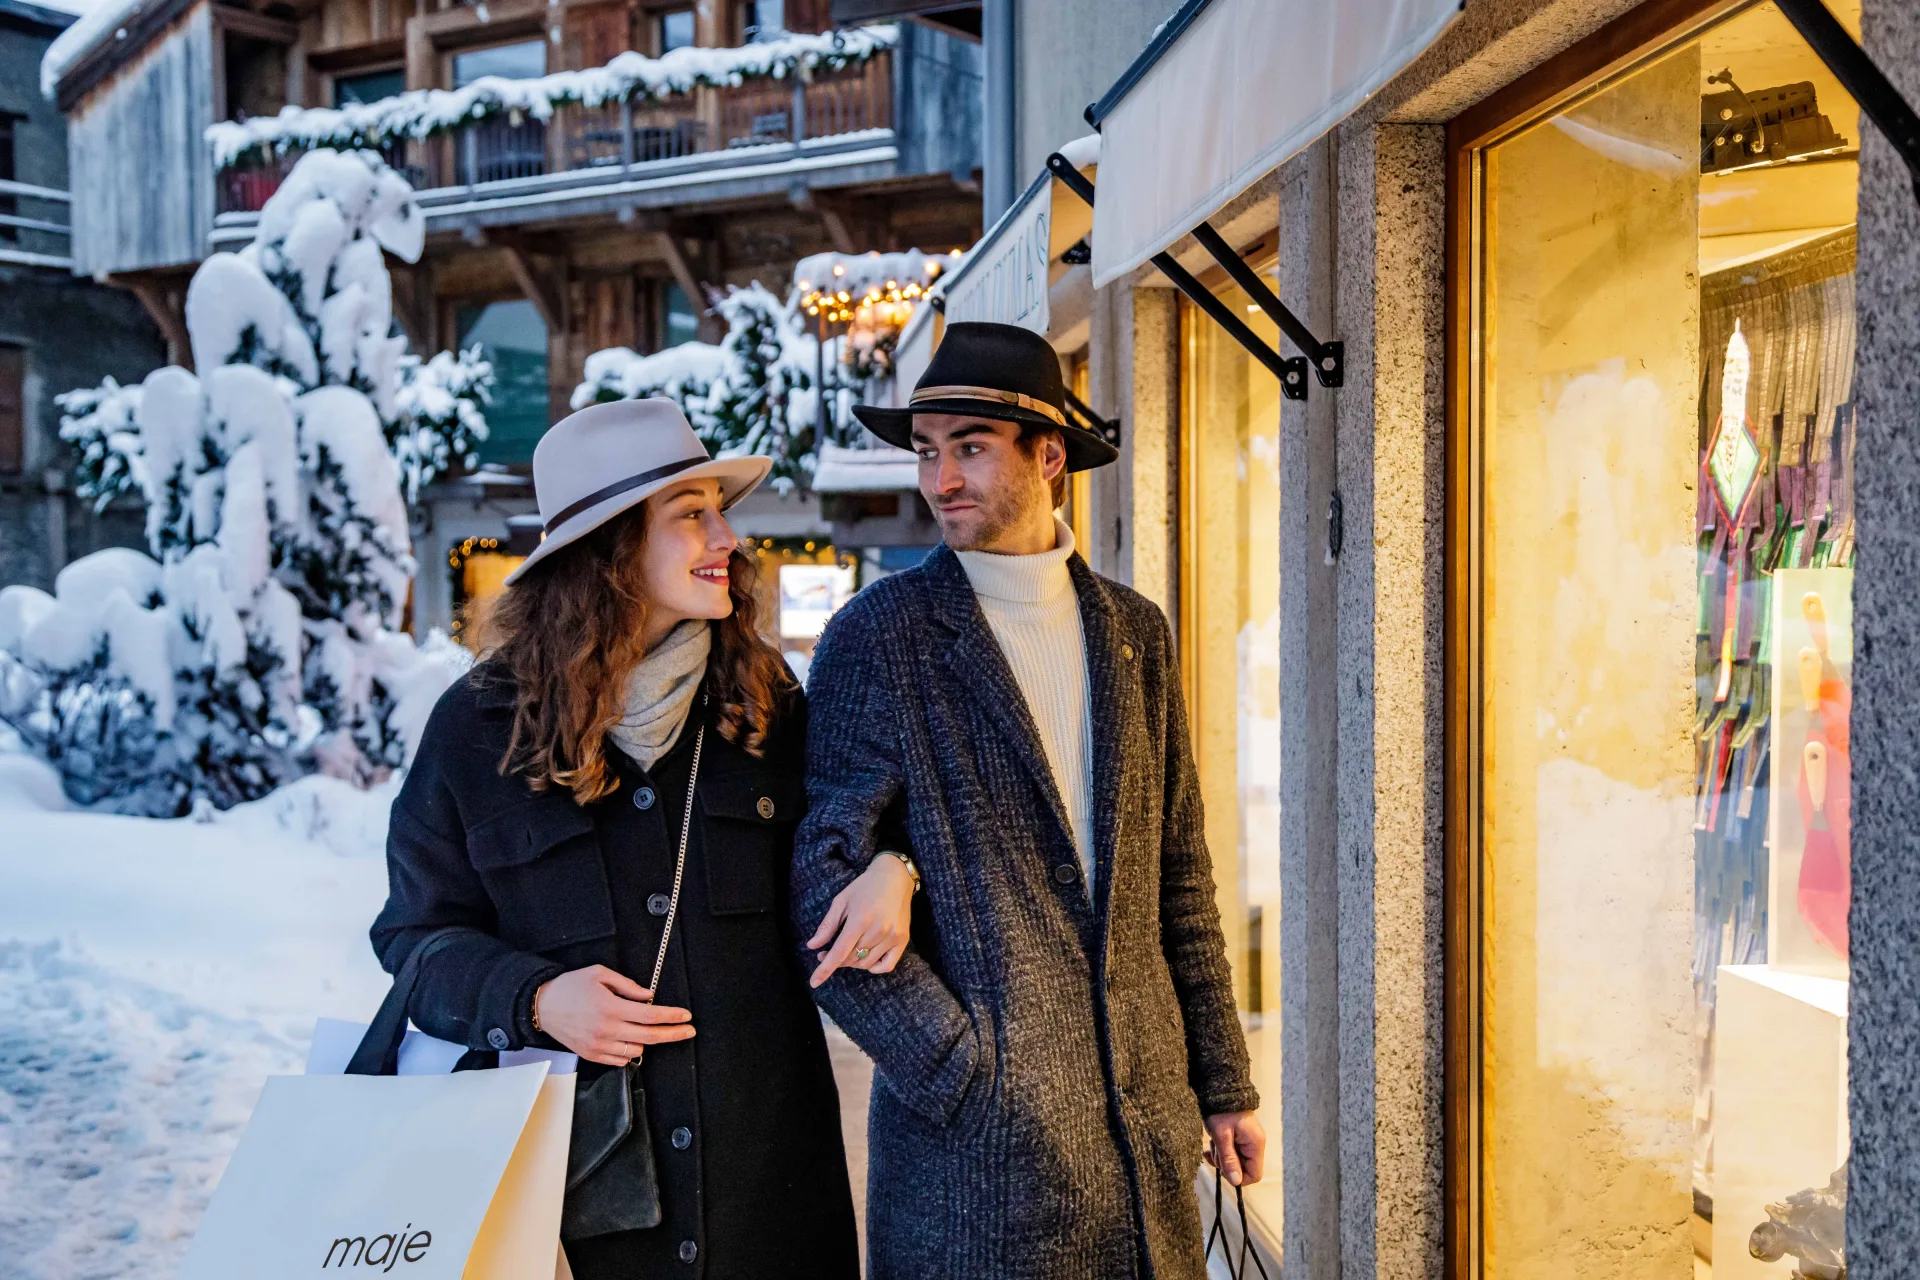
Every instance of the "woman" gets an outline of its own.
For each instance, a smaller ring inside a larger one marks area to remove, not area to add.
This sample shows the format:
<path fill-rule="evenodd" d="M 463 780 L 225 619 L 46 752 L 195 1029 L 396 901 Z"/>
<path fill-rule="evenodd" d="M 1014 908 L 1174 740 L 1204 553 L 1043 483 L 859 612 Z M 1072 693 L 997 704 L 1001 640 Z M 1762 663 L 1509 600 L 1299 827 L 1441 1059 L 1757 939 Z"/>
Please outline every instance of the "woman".
<path fill-rule="evenodd" d="M 389 972 L 434 934 L 408 1005 L 414 1024 L 480 1051 L 564 1047 L 582 1058 L 563 1242 L 576 1277 L 857 1278 L 855 1233 L 835 1087 L 819 1019 L 785 921 L 792 834 L 802 811 L 803 698 L 777 653 L 754 629 L 753 567 L 721 513 L 767 475 L 766 458 L 709 459 L 677 407 L 663 400 L 596 404 L 555 425 L 536 449 L 533 473 L 546 535 L 481 622 L 487 656 L 437 704 L 392 812 L 389 899 L 371 934 Z M 851 889 L 840 938 L 852 967 L 887 970 L 904 944 L 913 879 L 904 858 L 880 858 Z M 581 1181 L 579 1155 L 605 1147 L 614 1154 Z"/>

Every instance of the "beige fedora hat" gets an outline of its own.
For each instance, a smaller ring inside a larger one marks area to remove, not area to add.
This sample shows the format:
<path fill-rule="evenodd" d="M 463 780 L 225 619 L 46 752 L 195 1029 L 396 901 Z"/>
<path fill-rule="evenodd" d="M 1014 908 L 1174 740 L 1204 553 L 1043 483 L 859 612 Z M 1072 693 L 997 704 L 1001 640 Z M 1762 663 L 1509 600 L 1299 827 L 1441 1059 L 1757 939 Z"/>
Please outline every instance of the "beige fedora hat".
<path fill-rule="evenodd" d="M 710 476 L 720 481 L 723 508 L 729 507 L 762 483 L 772 467 L 771 459 L 755 456 L 712 459 L 676 403 L 663 398 L 598 403 L 569 415 L 546 432 L 535 448 L 532 469 L 542 528 L 542 542 L 505 580 L 509 585 L 548 556 L 669 485 Z"/>

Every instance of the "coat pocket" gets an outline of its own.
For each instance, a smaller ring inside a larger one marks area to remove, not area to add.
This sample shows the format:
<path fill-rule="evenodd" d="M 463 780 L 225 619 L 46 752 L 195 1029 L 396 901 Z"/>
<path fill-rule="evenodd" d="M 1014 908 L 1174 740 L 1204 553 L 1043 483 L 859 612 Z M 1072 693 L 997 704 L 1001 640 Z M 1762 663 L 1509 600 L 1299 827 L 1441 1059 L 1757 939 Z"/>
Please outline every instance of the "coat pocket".
<path fill-rule="evenodd" d="M 803 793 L 797 779 L 780 778 L 749 771 L 701 778 L 698 789 L 700 806 L 707 818 L 703 834 L 710 911 L 717 916 L 775 911 L 779 903 L 778 888 L 788 872 L 794 831 L 803 807 Z"/>
<path fill-rule="evenodd" d="M 517 947 L 538 952 L 613 935 L 615 929 L 610 890 L 592 816 L 564 796 L 542 796 L 484 820 L 467 831 L 468 854 L 495 907 L 500 938 Z"/>

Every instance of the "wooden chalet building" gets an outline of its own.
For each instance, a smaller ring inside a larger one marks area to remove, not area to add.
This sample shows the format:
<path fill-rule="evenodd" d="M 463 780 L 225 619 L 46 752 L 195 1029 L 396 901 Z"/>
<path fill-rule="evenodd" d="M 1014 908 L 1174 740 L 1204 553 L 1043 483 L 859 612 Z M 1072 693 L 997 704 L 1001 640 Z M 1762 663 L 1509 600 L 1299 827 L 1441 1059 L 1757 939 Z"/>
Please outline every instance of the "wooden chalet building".
<path fill-rule="evenodd" d="M 756 280 L 784 294 L 797 259 L 820 250 L 953 250 L 978 238 L 979 46 L 959 33 L 909 22 L 892 29 L 889 45 L 858 65 L 801 79 L 754 76 L 629 105 L 562 106 L 547 121 L 499 116 L 382 147 L 415 185 L 428 222 L 428 249 L 416 267 L 393 261 L 396 313 L 418 353 L 483 341 L 500 372 L 486 461 L 522 465 L 543 428 L 565 409 L 587 353 L 617 345 L 647 351 L 719 332 L 706 304 L 712 290 Z M 53 91 L 70 124 L 74 271 L 132 288 L 168 335 L 175 360 L 188 359 L 180 306 L 193 267 L 211 251 L 246 244 L 258 211 L 296 155 L 246 157 L 218 170 L 205 133 L 214 122 L 274 116 L 285 106 L 327 107 L 376 102 L 412 89 L 457 89 L 487 75 L 519 80 L 602 67 L 628 50 L 653 58 L 687 45 L 723 50 L 831 28 L 826 0 L 701 0 L 696 4 L 619 0 L 150 0 L 60 67 Z"/>
<path fill-rule="evenodd" d="M 396 319 L 420 355 L 480 343 L 497 372 L 480 472 L 436 481 L 415 505 L 415 627 L 455 625 L 462 603 L 496 588 L 534 510 L 525 468 L 539 435 L 566 410 L 590 352 L 616 346 L 647 353 L 693 339 L 717 341 L 724 328 L 708 307 L 715 292 L 756 281 L 785 296 L 796 261 L 816 252 L 957 251 L 980 236 L 981 55 L 974 35 L 928 22 L 834 30 L 827 0 L 132 0 L 137 5 L 56 54 L 43 76 L 69 126 L 73 272 L 130 289 L 159 324 L 174 362 L 191 363 L 181 306 L 195 266 L 212 252 L 246 245 L 261 208 L 300 154 L 300 144 L 216 149 L 207 133 L 218 122 L 246 122 L 246 133 L 344 117 L 282 108 L 344 108 L 357 119 L 428 100 L 412 90 L 461 90 L 486 76 L 507 80 L 508 95 L 543 92 L 557 71 L 651 86 L 628 99 L 441 121 L 430 130 L 355 137 L 376 147 L 413 182 L 427 223 L 426 252 L 414 266 L 390 258 Z M 736 510 L 736 526 L 770 557 L 847 562 L 864 547 L 925 545 L 938 538 L 915 494 L 853 503 L 798 491 L 758 495 Z M 779 50 L 837 51 L 800 73 Z"/>

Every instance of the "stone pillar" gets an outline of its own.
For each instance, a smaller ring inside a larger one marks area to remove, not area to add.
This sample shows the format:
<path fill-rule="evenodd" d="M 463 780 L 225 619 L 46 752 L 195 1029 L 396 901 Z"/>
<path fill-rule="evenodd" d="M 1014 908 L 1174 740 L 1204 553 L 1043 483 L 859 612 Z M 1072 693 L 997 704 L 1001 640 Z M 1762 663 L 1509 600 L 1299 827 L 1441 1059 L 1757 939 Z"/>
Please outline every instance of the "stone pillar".
<path fill-rule="evenodd" d="M 1857 496 L 1859 547 L 1854 603 L 1853 812 L 1849 1058 L 1852 1152 L 1847 1229 L 1848 1272 L 1857 1280 L 1902 1280 L 1920 1273 L 1920 1123 L 1920 898 L 1920 700 L 1914 674 L 1920 670 L 1920 312 L 1913 303 L 1920 280 L 1920 209 L 1911 175 L 1889 144 L 1863 117 L 1859 209 L 1857 403 L 1860 427 Z M 1864 0 L 1862 43 L 1910 103 L 1920 104 L 1920 9 L 1909 0 Z"/>
<path fill-rule="evenodd" d="M 1342 1274 L 1341 1241 L 1339 986 L 1337 780 L 1340 752 L 1336 682 L 1343 678 L 1336 648 L 1336 567 L 1327 560 L 1328 503 L 1336 481 L 1336 396 L 1315 384 L 1306 402 L 1283 400 L 1281 416 L 1281 807 L 1282 1099 L 1285 1264 L 1288 1280 L 1339 1280 Z M 1333 333 L 1337 160 L 1331 139 L 1325 138 L 1281 168 L 1279 296 L 1317 333 Z"/>
<path fill-rule="evenodd" d="M 1337 338 L 1346 342 L 1345 387 L 1310 393 L 1336 401 L 1345 545 L 1337 564 L 1339 896 L 1340 1219 L 1343 1275 L 1411 1280 L 1441 1274 L 1443 1231 L 1443 914 L 1445 379 L 1445 137 L 1441 126 L 1357 126 L 1340 134 Z"/>

